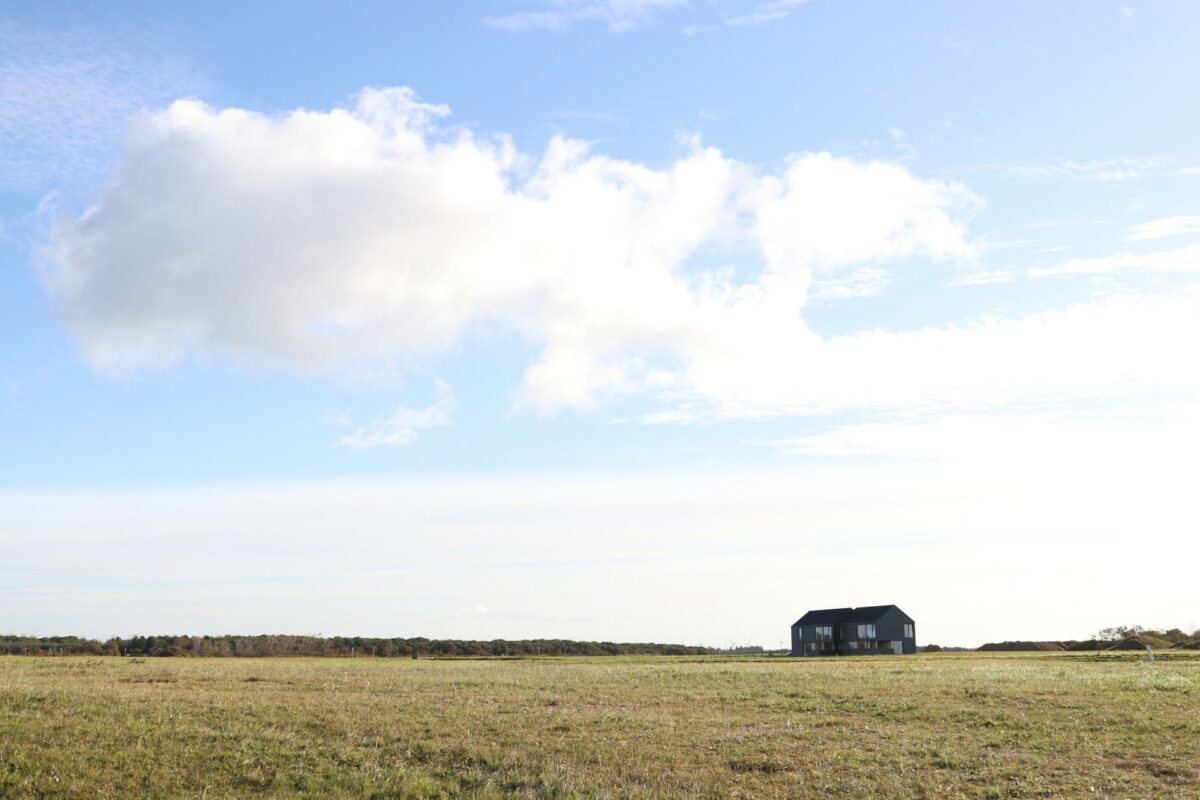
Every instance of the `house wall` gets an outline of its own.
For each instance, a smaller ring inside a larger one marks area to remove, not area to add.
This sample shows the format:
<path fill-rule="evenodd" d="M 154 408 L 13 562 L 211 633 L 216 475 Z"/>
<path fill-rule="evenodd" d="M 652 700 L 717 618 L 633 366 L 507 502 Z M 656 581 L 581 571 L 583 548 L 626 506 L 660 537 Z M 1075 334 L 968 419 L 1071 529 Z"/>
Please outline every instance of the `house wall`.
<path fill-rule="evenodd" d="M 801 633 L 802 627 L 794 624 L 791 628 L 791 655 L 796 656 L 803 655 L 803 651 Z"/>
<path fill-rule="evenodd" d="M 806 643 L 817 643 L 815 625 L 793 626 L 792 628 L 792 636 L 791 655 L 804 656 L 811 655 L 805 648 Z M 840 652 L 843 647 L 842 629 L 841 625 L 833 625 L 833 643 L 836 649 Z"/>
<path fill-rule="evenodd" d="M 876 629 L 876 635 L 873 641 L 903 641 L 903 654 L 911 654 L 916 653 L 915 625 L 911 618 L 896 609 L 890 609 L 874 622 Z M 858 637 L 858 623 L 843 623 L 841 633 L 842 639 L 848 649 L 849 642 L 869 641 Z M 914 637 L 910 639 L 904 639 L 904 626 L 907 622 L 914 625 Z M 845 652 L 854 652 L 847 649 Z"/>
<path fill-rule="evenodd" d="M 876 636 L 874 641 L 901 641 L 903 654 L 916 654 L 915 624 L 912 619 L 897 609 L 888 609 L 876 622 Z M 861 641 L 857 635 L 858 623 L 844 623 L 833 626 L 835 648 L 839 653 L 860 654 L 869 654 L 863 651 L 855 651 L 848 648 L 849 643 Z M 806 643 L 816 643 L 815 626 L 806 626 L 793 625 L 791 629 L 791 656 L 805 656 L 810 655 L 805 648 Z M 914 624 L 914 637 L 908 640 L 903 637 L 905 623 Z M 879 654 L 892 653 L 891 649 Z"/>

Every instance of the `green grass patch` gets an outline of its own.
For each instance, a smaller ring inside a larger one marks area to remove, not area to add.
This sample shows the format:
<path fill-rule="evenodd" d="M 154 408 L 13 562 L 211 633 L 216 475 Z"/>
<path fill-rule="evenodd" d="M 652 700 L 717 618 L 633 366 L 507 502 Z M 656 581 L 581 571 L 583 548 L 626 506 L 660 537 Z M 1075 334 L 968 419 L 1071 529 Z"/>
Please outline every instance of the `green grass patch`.
<path fill-rule="evenodd" d="M 0 658 L 0 798 L 249 797 L 489 798 L 810 798 L 847 797 L 901 798 L 1200 797 L 1200 654 L 1175 653 L 1152 664 L 1137 654 L 1000 653 L 828 659 L 681 657 L 553 658 L 511 660 Z"/>

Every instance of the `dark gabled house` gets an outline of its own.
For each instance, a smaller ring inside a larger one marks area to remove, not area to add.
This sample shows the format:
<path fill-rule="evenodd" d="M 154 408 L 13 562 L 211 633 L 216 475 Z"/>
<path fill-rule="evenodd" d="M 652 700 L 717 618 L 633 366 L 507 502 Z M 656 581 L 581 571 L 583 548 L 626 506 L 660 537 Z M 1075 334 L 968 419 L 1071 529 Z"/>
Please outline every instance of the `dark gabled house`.
<path fill-rule="evenodd" d="M 909 654 L 916 653 L 915 621 L 894 605 L 853 608 L 822 609 L 809 611 L 791 626 L 791 656 Z"/>

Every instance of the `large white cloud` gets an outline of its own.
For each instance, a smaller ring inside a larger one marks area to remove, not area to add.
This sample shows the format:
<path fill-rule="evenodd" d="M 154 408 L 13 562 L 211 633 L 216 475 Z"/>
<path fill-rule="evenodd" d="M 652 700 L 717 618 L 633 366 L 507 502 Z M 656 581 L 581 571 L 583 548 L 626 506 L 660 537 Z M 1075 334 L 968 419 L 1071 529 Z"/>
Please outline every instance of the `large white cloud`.
<path fill-rule="evenodd" d="M 521 156 L 504 136 L 485 137 L 440 125 L 448 109 L 419 101 L 408 88 L 363 91 L 352 106 L 325 112 L 300 110 L 277 116 L 182 101 L 135 121 L 123 160 L 105 192 L 84 214 L 56 225 L 46 251 L 45 282 L 92 364 L 111 369 L 168 364 L 196 354 L 273 361 L 315 370 L 377 359 L 405 362 L 490 334 L 517 335 L 541 350 L 519 392 L 523 401 L 543 407 L 588 406 L 607 394 L 646 391 L 697 402 L 724 401 L 732 378 L 744 382 L 756 405 L 790 404 L 774 375 L 802 375 L 827 346 L 800 318 L 814 274 L 826 280 L 913 254 L 934 261 L 968 260 L 974 252 L 964 221 L 978 201 L 959 185 L 920 179 L 899 166 L 812 154 L 793 157 L 780 175 L 764 175 L 693 140 L 676 161 L 659 168 L 597 155 L 581 142 L 556 137 L 538 159 Z M 733 267 L 697 268 L 713 261 Z"/>

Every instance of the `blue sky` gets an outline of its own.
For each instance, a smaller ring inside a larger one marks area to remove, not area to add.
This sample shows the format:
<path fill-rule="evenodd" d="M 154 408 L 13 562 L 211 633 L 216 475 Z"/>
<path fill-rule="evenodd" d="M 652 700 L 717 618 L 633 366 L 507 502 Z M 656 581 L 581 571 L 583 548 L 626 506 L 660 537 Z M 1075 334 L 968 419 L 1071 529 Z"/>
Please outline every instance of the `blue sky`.
<path fill-rule="evenodd" d="M 1127 586 L 1130 550 L 1194 558 L 1194 512 L 1183 483 L 1200 437 L 1199 377 L 1190 354 L 1200 320 L 1200 145 L 1195 135 L 1199 12 L 1191 3 L 881 3 L 692 0 L 521 0 L 455 4 L 361 4 L 336 12 L 292 4 L 202 7 L 143 3 L 8 5 L 0 13 L 0 543 L 2 629 L 25 632 L 276 631 L 479 637 L 536 636 L 773 644 L 806 607 L 897 602 L 923 623 L 923 638 L 967 645 L 995 638 L 1082 636 L 1112 623 L 1192 626 L 1186 586 Z M 1014 573 L 1030 578 L 1022 599 L 1011 598 Z"/>

